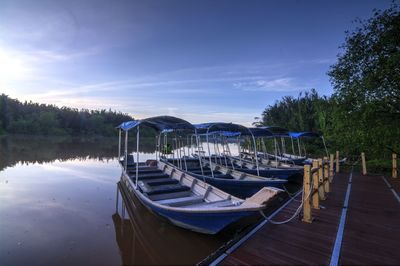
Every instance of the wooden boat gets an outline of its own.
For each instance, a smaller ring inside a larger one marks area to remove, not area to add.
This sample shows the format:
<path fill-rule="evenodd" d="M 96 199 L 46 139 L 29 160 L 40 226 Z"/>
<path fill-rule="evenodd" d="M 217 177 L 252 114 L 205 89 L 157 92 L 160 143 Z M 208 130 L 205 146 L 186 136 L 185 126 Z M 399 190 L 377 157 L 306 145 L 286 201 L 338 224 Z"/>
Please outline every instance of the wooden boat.
<path fill-rule="evenodd" d="M 278 163 L 278 167 L 274 167 L 265 163 L 261 160 L 259 164 L 259 169 L 257 173 L 257 171 L 255 163 L 244 159 L 240 159 L 232 156 L 226 156 L 228 162 L 226 165 L 227 167 L 232 168 L 236 170 L 256 175 L 258 174 L 263 177 L 272 177 L 289 180 L 293 180 L 297 179 L 302 178 L 304 170 L 302 166 L 292 164 L 292 165 L 282 163 Z"/>
<path fill-rule="evenodd" d="M 244 217 L 256 214 L 278 195 L 282 190 L 270 187 L 264 187 L 251 197 L 244 200 L 231 195 L 213 186 L 202 181 L 170 164 L 164 162 L 152 160 L 142 163 L 131 163 L 128 168 L 127 140 L 125 142 L 123 169 L 121 181 L 132 194 L 136 196 L 141 203 L 154 213 L 166 219 L 177 226 L 201 233 L 215 234 L 230 224 Z M 137 128 L 137 147 L 139 147 L 139 125 L 150 126 L 160 132 L 164 130 L 194 130 L 193 126 L 185 120 L 168 116 L 161 116 L 142 120 L 125 122 L 119 126 L 120 132 L 119 144 L 121 144 L 121 131 L 125 131 L 125 140 L 128 139 L 128 131 Z M 139 154 L 138 151 L 136 161 L 139 162 Z"/>
<path fill-rule="evenodd" d="M 202 165 L 201 167 L 198 158 L 184 158 L 186 167 L 180 169 L 195 177 L 228 193 L 241 198 L 245 198 L 250 197 L 256 193 L 261 189 L 265 187 L 273 187 L 282 188 L 283 184 L 287 183 L 288 180 L 276 178 L 272 176 L 270 177 L 263 177 L 242 171 L 234 170 L 230 168 L 213 162 L 211 163 L 206 159 L 202 159 Z M 164 161 L 169 164 L 177 167 L 172 159 Z"/>

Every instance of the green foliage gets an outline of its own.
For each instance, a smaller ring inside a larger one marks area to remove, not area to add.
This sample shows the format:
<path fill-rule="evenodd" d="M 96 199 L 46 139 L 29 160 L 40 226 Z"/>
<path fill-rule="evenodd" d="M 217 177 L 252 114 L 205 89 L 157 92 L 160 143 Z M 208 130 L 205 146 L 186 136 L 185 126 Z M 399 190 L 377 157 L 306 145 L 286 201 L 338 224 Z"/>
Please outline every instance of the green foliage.
<path fill-rule="evenodd" d="M 324 96 L 323 97 L 319 96 L 316 90 L 314 88 L 309 92 L 300 93 L 298 98 L 287 96 L 273 105 L 266 108 L 262 114 L 262 125 L 275 126 L 283 126 L 293 131 L 321 131 L 325 134 L 329 124 L 331 104 L 330 99 Z"/>
<path fill-rule="evenodd" d="M 5 133 L 14 134 L 47 135 L 91 135 L 116 136 L 115 126 L 124 121 L 132 120 L 132 117 L 126 114 L 116 112 L 109 110 L 81 110 L 65 107 L 59 108 L 52 105 L 39 104 L 30 102 L 26 102 L 22 103 L 17 100 L 9 98 L 7 95 L 0 94 L 0 135 Z"/>
<path fill-rule="evenodd" d="M 359 21 L 360 26 L 351 33 L 347 33 L 346 41 L 342 46 L 343 52 L 339 54 L 337 63 L 332 66 L 328 74 L 334 87 L 334 94 L 329 98 L 319 96 L 315 90 L 300 94 L 298 98 L 286 97 L 264 110 L 261 123 L 265 125 L 277 125 L 285 127 L 293 131 L 321 131 L 332 148 L 338 149 L 345 154 L 358 154 L 362 151 L 366 152 L 372 161 L 377 165 L 390 153 L 386 146 L 398 151 L 400 150 L 400 29 L 400 11 L 398 5 L 394 4 L 386 11 L 375 11 L 373 17 L 365 21 Z"/>
<path fill-rule="evenodd" d="M 397 5 L 393 4 L 390 8 L 384 11 L 375 11 L 373 17 L 365 21 L 359 21 L 360 26 L 353 33 L 347 33 L 346 42 L 342 46 L 343 52 L 338 57 L 337 63 L 332 66 L 329 72 L 335 91 L 333 99 L 336 103 L 334 115 L 335 133 L 344 132 L 345 136 L 335 138 L 340 147 L 347 147 L 349 152 L 358 153 L 362 150 L 377 156 L 381 155 L 385 146 L 399 147 L 400 130 L 399 126 L 400 122 L 400 11 Z"/>

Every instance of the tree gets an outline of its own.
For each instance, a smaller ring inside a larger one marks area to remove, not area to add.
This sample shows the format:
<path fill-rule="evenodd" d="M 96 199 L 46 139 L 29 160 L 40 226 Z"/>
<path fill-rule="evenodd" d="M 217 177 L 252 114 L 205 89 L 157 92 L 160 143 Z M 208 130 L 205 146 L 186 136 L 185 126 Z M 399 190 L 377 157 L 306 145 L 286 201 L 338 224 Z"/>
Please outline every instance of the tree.
<path fill-rule="evenodd" d="M 338 62 L 332 66 L 328 74 L 334 87 L 333 101 L 336 105 L 334 116 L 335 132 L 343 135 L 337 139 L 341 146 L 353 147 L 352 152 L 357 153 L 362 149 L 377 154 L 382 152 L 382 147 L 388 145 L 398 147 L 399 143 L 400 131 L 398 126 L 400 122 L 400 14 L 398 5 L 393 4 L 389 9 L 382 11 L 374 11 L 372 18 L 364 21 L 358 19 L 359 26 L 352 33 L 347 32 L 345 43 L 341 47 L 343 52 L 338 55 Z"/>
<path fill-rule="evenodd" d="M 314 88 L 312 90 L 303 92 L 296 98 L 289 96 L 285 96 L 282 100 L 274 102 L 276 103 L 267 107 L 262 114 L 262 121 L 257 123 L 259 124 L 270 126 L 281 126 L 287 128 L 292 131 L 322 131 L 325 133 L 328 129 L 329 120 L 330 100 L 325 96 L 320 96 Z"/>

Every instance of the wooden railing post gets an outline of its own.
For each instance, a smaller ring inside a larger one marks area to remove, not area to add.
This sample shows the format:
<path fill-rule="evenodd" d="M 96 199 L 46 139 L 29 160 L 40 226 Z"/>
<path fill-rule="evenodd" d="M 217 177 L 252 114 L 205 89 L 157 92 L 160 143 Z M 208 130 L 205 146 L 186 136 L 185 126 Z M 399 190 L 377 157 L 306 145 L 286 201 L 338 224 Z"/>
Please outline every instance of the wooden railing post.
<path fill-rule="evenodd" d="M 333 181 L 334 171 L 334 154 L 330 154 L 330 162 L 329 171 L 330 169 L 329 177 L 329 181 L 331 182 Z"/>
<path fill-rule="evenodd" d="M 363 152 L 361 153 L 362 165 L 362 174 L 365 175 L 367 174 L 366 162 L 365 157 L 365 153 Z"/>
<path fill-rule="evenodd" d="M 318 191 L 319 185 L 319 172 L 318 170 L 313 173 L 312 174 L 313 187 L 312 192 L 312 207 L 315 209 L 319 209 L 319 189 Z M 319 165 L 318 160 L 314 160 L 312 165 L 312 169 L 317 168 L 318 168 Z"/>
<path fill-rule="evenodd" d="M 398 173 L 397 172 L 397 155 L 398 154 L 394 153 L 392 155 L 392 176 L 393 178 L 397 178 Z"/>
<path fill-rule="evenodd" d="M 323 160 L 322 159 L 318 159 L 318 191 L 319 199 L 321 200 L 325 200 L 325 192 L 324 181 L 324 177 Z"/>
<path fill-rule="evenodd" d="M 311 166 L 309 165 L 305 165 L 304 167 L 303 186 L 303 217 L 302 221 L 304 222 L 311 223 L 312 221 L 312 215 L 311 210 L 310 197 L 307 197 L 310 195 L 310 191 L 312 188 L 310 187 L 311 181 Z"/>
<path fill-rule="evenodd" d="M 339 173 L 340 169 L 339 160 L 339 151 L 336 151 L 336 173 Z"/>
<path fill-rule="evenodd" d="M 324 157 L 323 170 L 324 168 L 324 188 L 326 193 L 330 192 L 330 183 L 329 168 L 329 164 L 328 157 Z"/>

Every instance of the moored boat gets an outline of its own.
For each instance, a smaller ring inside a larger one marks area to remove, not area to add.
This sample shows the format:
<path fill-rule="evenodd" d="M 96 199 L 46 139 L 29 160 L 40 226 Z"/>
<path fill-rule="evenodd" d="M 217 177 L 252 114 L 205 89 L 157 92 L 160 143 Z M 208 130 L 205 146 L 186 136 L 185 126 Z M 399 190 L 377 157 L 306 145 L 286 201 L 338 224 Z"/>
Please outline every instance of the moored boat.
<path fill-rule="evenodd" d="M 165 218 L 172 223 L 178 226 L 201 233 L 212 234 L 217 233 L 228 225 L 244 217 L 256 214 L 267 206 L 282 190 L 270 187 L 264 187 L 252 196 L 244 200 L 229 194 L 179 169 L 173 165 L 162 161 L 150 160 L 144 163 L 140 163 L 138 150 L 139 144 L 140 126 L 148 126 L 159 132 L 166 130 L 175 131 L 196 130 L 189 122 L 178 118 L 167 116 L 163 116 L 122 123 L 119 127 L 120 131 L 120 138 L 119 142 L 121 147 L 121 131 L 125 132 L 124 158 L 122 162 L 123 170 L 121 181 L 131 193 L 135 195 L 143 205 L 156 214 Z M 127 147 L 128 131 L 136 129 L 137 138 L 136 163 L 131 159 L 128 166 L 128 151 Z"/>

